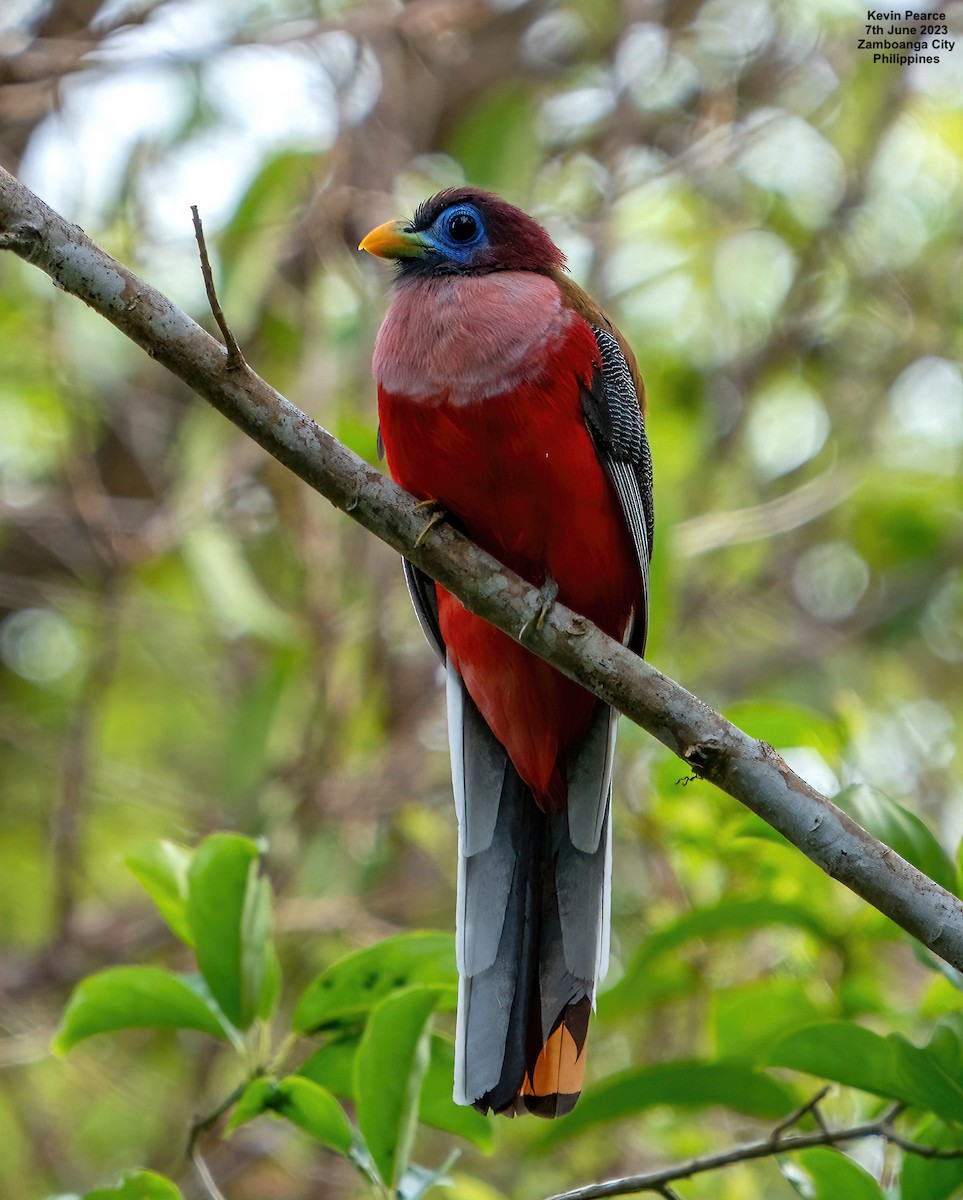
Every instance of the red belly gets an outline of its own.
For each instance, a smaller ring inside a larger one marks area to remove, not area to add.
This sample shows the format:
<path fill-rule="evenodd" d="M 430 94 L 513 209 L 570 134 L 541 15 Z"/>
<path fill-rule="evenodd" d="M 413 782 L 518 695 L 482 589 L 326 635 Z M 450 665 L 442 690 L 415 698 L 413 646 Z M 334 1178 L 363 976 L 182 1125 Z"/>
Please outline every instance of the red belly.
<path fill-rule="evenodd" d="M 379 390 L 379 413 L 390 473 L 401 485 L 422 499 L 435 499 L 449 511 L 472 539 L 529 581 L 540 586 L 549 574 L 558 585 L 560 602 L 586 616 L 612 636 L 621 638 L 641 594 L 638 568 L 618 500 L 600 464 L 583 420 L 579 382 L 567 356 L 557 355 L 542 377 L 501 395 L 466 404 L 452 404 L 446 396 L 413 400 Z M 478 707 L 541 807 L 554 810 L 565 804 L 564 766 L 567 752 L 585 734 L 598 700 L 469 611 L 439 586 L 439 620 L 449 656 Z"/>

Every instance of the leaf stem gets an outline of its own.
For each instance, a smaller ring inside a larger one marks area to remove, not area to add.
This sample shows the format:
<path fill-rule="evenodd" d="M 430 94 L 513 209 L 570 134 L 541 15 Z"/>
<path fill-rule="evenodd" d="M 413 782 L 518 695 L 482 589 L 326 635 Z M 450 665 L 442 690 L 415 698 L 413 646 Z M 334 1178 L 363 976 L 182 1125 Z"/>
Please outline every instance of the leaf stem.
<path fill-rule="evenodd" d="M 243 1080 L 217 1107 L 204 1117 L 197 1118 L 192 1124 L 189 1135 L 186 1153 L 189 1160 L 193 1162 L 197 1161 L 197 1143 L 200 1136 L 215 1125 L 220 1118 L 236 1103 L 252 1080 L 263 1075 L 264 1071 L 259 1069 Z"/>

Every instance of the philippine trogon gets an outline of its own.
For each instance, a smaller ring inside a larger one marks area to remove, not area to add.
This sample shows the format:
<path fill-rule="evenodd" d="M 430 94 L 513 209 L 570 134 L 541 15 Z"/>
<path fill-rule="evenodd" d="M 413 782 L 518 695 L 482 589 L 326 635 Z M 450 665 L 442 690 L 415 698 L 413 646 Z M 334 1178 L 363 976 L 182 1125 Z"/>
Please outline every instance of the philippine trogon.
<path fill-rule="evenodd" d="M 653 539 L 652 469 L 644 422 L 644 391 L 632 350 L 602 310 L 564 271 L 565 257 L 536 220 L 489 192 L 463 187 L 444 191 L 421 204 L 411 221 L 386 222 L 365 236 L 360 249 L 396 262 L 395 291 L 374 350 L 381 437 L 391 476 L 417 498 L 436 502 L 469 537 L 526 579 L 642 654 L 646 643 L 649 561 Z M 460 604 L 458 600 L 405 560 L 407 583 L 420 623 L 446 668 L 449 738 L 458 829 L 457 956 L 460 981 L 456 1030 L 454 1099 L 482 1111 L 559 1116 L 572 1110 L 582 1086 L 587 1028 L 598 981 L 607 967 L 611 856 L 611 786 L 617 713 Z"/>

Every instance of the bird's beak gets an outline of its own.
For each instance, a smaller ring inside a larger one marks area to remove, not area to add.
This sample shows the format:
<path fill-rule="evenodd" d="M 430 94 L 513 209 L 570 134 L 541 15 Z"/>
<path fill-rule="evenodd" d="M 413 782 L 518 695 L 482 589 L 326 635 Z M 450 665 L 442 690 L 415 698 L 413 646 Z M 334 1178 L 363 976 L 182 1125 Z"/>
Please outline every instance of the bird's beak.
<path fill-rule="evenodd" d="M 403 220 L 387 222 L 375 228 L 367 234 L 359 244 L 359 249 L 379 257 L 390 259 L 400 259 L 421 257 L 425 254 L 427 247 L 421 235 L 409 229 Z"/>

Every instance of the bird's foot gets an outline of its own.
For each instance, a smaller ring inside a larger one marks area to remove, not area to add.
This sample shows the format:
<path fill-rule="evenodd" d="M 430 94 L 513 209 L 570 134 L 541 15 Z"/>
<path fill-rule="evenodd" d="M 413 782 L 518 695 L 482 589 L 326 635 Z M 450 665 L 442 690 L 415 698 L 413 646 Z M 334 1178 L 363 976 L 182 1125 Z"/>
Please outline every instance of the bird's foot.
<path fill-rule="evenodd" d="M 432 528 L 447 518 L 447 512 L 434 498 L 418 502 L 414 507 L 414 511 L 418 512 L 425 511 L 428 515 L 426 523 L 417 536 L 414 542 L 415 550 L 422 545 Z"/>
<path fill-rule="evenodd" d="M 550 613 L 557 599 L 559 590 L 558 585 L 549 574 L 538 592 L 538 602 L 532 614 L 522 627 L 519 637 L 522 642 L 534 631 L 541 631 L 544 622 Z"/>

